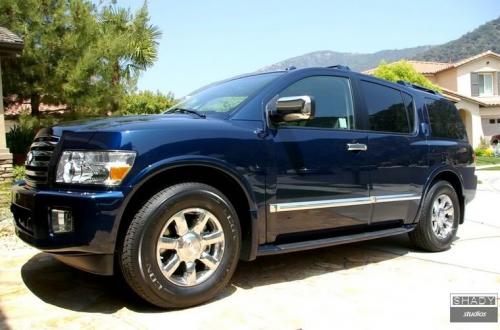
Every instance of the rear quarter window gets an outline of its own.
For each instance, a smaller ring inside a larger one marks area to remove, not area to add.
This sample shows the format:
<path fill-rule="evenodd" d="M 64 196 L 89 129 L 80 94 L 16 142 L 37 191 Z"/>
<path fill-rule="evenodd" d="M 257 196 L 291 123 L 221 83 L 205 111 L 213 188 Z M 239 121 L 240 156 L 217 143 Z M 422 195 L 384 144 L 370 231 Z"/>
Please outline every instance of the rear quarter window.
<path fill-rule="evenodd" d="M 467 141 L 467 136 L 466 131 L 456 107 L 450 101 L 443 99 L 437 100 L 426 98 L 426 106 L 429 117 L 431 129 L 431 135 L 435 137 L 444 138 L 455 139 Z"/>

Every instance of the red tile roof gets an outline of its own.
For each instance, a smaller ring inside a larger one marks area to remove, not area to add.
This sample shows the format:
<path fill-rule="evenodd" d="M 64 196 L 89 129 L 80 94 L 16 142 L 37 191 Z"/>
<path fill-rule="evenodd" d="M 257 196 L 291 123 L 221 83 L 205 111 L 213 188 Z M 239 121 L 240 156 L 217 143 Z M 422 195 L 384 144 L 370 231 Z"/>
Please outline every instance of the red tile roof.
<path fill-rule="evenodd" d="M 446 70 L 450 68 L 457 67 L 467 63 L 485 56 L 492 56 L 496 57 L 500 59 L 500 55 L 490 50 L 484 52 L 457 62 L 451 63 L 439 62 L 425 61 L 407 60 L 408 63 L 412 64 L 415 69 L 420 73 L 425 74 L 434 74 Z M 364 71 L 363 73 L 372 74 L 375 68 Z"/>

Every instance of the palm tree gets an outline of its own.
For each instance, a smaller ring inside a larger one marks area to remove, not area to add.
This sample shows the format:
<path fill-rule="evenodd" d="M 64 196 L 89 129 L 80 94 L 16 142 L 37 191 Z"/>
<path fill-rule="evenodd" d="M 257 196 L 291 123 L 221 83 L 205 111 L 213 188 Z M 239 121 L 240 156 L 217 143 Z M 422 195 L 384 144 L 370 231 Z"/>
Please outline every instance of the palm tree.
<path fill-rule="evenodd" d="M 143 7 L 134 15 L 127 9 L 110 6 L 105 7 L 100 16 L 100 36 L 101 50 L 105 55 L 103 58 L 105 66 L 112 72 L 108 72 L 110 78 L 111 88 L 120 88 L 122 84 L 125 85 L 134 84 L 140 73 L 153 65 L 158 56 L 158 40 L 161 36 L 161 33 L 157 27 L 149 23 L 149 17 L 146 2 Z M 111 111 L 117 111 L 119 106 L 116 98 L 112 102 Z"/>

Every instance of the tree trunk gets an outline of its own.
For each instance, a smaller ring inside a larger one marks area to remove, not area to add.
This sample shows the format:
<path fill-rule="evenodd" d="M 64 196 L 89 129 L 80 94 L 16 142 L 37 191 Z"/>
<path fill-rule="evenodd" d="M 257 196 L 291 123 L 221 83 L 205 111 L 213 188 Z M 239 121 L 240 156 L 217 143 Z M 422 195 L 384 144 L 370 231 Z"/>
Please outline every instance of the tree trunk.
<path fill-rule="evenodd" d="M 113 113 L 119 110 L 119 104 L 117 99 L 115 98 L 117 97 L 115 93 L 118 85 L 119 85 L 120 81 L 120 67 L 118 61 L 115 61 L 114 65 L 113 66 L 113 74 L 111 83 L 113 90 L 113 98 L 111 102 L 111 112 Z"/>
<path fill-rule="evenodd" d="M 31 96 L 31 116 L 39 116 L 40 112 L 39 113 L 40 99 L 40 95 L 36 93 L 32 93 Z"/>

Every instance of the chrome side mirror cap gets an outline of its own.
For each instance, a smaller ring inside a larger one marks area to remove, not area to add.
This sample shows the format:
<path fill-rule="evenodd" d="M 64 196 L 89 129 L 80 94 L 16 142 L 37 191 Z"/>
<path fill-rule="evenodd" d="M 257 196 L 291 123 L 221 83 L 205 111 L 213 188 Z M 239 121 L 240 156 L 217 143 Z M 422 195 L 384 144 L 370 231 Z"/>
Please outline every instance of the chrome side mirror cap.
<path fill-rule="evenodd" d="M 273 121 L 278 122 L 286 122 L 303 120 L 307 120 L 313 118 L 314 114 L 314 102 L 311 97 L 306 95 L 298 96 L 282 97 L 277 99 L 275 108 L 270 114 Z"/>

